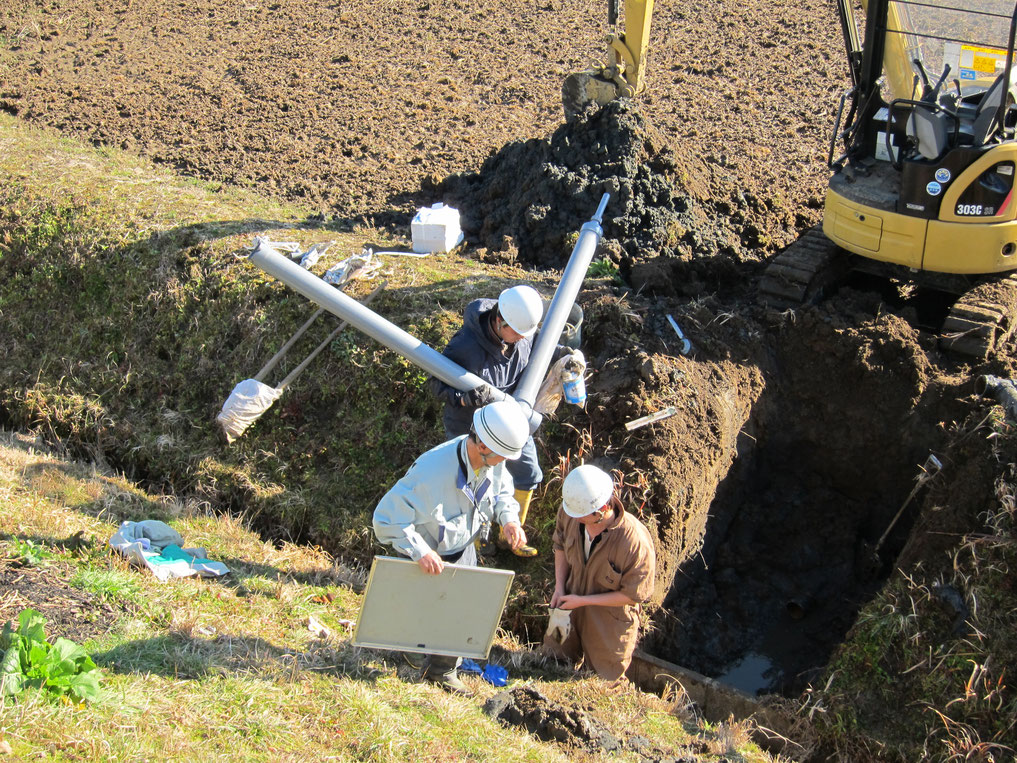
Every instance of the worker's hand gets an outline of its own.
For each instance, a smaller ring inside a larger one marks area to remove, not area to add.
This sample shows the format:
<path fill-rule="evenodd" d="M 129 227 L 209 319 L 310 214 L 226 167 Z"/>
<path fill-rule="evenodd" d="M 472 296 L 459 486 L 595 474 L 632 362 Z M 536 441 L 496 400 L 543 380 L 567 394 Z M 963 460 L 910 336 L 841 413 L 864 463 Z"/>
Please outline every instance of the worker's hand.
<path fill-rule="evenodd" d="M 573 360 L 581 364 L 584 369 L 585 369 L 587 365 L 585 359 L 585 357 L 582 351 L 578 349 L 574 349 L 571 354 Z"/>
<path fill-rule="evenodd" d="M 549 604 L 550 608 L 559 608 L 561 599 L 563 598 L 565 594 L 564 589 L 560 589 L 556 587 L 553 593 Z"/>
<path fill-rule="evenodd" d="M 556 603 L 556 604 L 551 605 L 564 610 L 572 610 L 586 605 L 585 596 L 573 594 L 565 594 L 560 597 Z"/>
<path fill-rule="evenodd" d="M 526 544 L 527 538 L 522 526 L 517 522 L 511 522 L 503 526 L 503 531 L 504 537 L 510 548 L 514 550 L 519 548 Z"/>
<path fill-rule="evenodd" d="M 444 567 L 444 563 L 436 552 L 432 550 L 423 556 L 418 560 L 418 564 L 424 573 L 428 574 L 437 575 L 441 573 Z"/>
<path fill-rule="evenodd" d="M 487 384 L 482 384 L 477 387 L 464 393 L 463 398 L 464 402 L 464 406 L 475 407 L 481 407 L 496 401 L 494 390 Z"/>

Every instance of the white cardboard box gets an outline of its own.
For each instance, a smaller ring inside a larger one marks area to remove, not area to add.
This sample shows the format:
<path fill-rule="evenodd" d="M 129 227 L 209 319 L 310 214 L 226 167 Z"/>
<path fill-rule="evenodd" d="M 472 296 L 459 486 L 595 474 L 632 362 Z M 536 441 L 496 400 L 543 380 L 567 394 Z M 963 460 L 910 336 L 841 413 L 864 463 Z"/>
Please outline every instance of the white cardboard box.
<path fill-rule="evenodd" d="M 411 223 L 412 249 L 414 253 L 448 252 L 463 241 L 464 235 L 460 226 L 460 216 L 458 210 L 437 202 L 429 208 L 419 208 Z"/>

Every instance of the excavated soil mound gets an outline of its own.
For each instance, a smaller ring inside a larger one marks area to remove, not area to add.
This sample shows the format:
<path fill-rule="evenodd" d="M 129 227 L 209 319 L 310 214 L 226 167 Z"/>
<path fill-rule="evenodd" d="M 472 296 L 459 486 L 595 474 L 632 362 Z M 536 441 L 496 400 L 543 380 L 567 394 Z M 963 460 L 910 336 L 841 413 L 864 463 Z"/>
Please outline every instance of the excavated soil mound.
<path fill-rule="evenodd" d="M 557 129 L 547 141 L 539 139 L 510 143 L 486 160 L 478 172 L 453 175 L 434 188 L 436 194 L 463 211 L 462 226 L 470 242 L 538 266 L 563 268 L 579 225 L 593 215 L 604 192 L 610 195 L 603 222 L 602 254 L 610 254 L 617 264 L 651 259 L 661 255 L 685 257 L 727 254 L 745 258 L 740 232 L 731 223 L 745 218 L 742 211 L 723 218 L 698 200 L 705 196 L 705 183 L 691 172 L 696 164 L 679 165 L 679 158 L 668 146 L 665 137 L 648 125 L 637 102 L 623 100 L 584 114 Z"/>

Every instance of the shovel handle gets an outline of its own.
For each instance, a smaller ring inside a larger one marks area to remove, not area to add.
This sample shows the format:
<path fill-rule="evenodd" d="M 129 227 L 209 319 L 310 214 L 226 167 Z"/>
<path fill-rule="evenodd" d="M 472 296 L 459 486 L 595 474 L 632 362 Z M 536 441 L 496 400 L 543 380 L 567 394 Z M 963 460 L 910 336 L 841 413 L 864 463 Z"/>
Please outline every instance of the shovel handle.
<path fill-rule="evenodd" d="M 307 366 L 325 347 L 329 345 L 334 338 L 347 327 L 348 321 L 342 321 L 339 326 L 335 328 L 329 336 L 324 340 L 295 368 L 286 376 L 278 386 L 277 389 L 281 391 L 285 389 Z M 362 304 L 367 305 L 386 287 L 388 281 L 383 281 L 363 300 Z M 318 311 L 321 312 L 324 308 Z"/>
<path fill-rule="evenodd" d="M 324 308 L 319 308 L 293 335 L 259 371 L 254 378 L 256 381 L 263 382 L 264 378 L 277 364 L 298 339 L 302 336 L 317 318 L 324 312 Z"/>
<path fill-rule="evenodd" d="M 885 530 L 874 548 L 873 554 L 877 556 L 881 547 L 906 508 L 911 502 L 922 487 L 942 468 L 942 464 L 935 456 L 930 454 L 923 467 L 923 472 L 919 477 L 916 484 Z"/>

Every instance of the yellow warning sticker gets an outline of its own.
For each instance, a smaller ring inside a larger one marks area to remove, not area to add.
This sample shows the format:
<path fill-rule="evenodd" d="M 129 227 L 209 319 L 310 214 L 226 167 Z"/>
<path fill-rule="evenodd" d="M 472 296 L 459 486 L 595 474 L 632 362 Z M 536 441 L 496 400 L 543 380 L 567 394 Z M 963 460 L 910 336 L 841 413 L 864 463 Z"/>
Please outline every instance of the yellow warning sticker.
<path fill-rule="evenodd" d="M 962 45 L 961 61 L 969 65 L 965 67 L 973 70 L 976 76 L 995 76 L 998 69 L 1002 67 L 1006 57 L 1006 51 L 998 49 L 979 47 L 968 45 Z"/>

